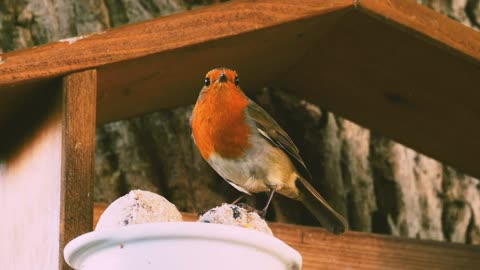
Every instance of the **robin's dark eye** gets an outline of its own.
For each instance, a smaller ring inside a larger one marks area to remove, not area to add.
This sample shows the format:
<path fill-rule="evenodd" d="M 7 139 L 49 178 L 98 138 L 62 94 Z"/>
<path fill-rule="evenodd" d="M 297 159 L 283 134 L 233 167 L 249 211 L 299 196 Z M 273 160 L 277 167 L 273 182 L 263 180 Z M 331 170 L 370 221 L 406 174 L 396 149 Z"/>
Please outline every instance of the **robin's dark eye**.
<path fill-rule="evenodd" d="M 209 86 L 210 85 L 210 81 L 209 77 L 205 77 L 204 84 L 205 86 Z"/>
<path fill-rule="evenodd" d="M 237 85 L 238 87 L 239 83 L 239 78 L 237 75 L 234 80 L 235 85 Z"/>

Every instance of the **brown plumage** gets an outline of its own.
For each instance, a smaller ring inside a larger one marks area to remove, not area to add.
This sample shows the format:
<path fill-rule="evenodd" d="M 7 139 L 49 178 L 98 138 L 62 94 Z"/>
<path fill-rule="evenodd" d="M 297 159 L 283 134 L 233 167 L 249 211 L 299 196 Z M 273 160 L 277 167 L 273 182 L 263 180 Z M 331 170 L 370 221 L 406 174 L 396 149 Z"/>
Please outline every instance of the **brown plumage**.
<path fill-rule="evenodd" d="M 239 86 L 237 72 L 224 68 L 219 68 L 207 73 L 204 86 L 195 105 L 191 118 L 192 135 L 200 152 L 205 159 L 226 181 L 239 190 L 248 194 L 253 193 L 270 191 L 270 199 L 263 210 L 265 214 L 273 194 L 277 192 L 292 199 L 300 200 L 312 213 L 325 228 L 334 233 L 342 233 L 347 227 L 347 223 L 324 199 L 308 182 L 312 178 L 301 157 L 298 149 L 283 129 L 262 108 L 245 96 Z"/>

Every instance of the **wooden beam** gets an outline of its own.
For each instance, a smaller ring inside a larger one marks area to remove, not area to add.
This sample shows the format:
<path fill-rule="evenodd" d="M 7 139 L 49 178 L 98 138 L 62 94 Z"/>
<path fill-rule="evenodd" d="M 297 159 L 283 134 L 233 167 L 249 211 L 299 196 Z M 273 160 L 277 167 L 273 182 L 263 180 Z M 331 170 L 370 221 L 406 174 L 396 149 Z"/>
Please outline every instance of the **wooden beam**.
<path fill-rule="evenodd" d="M 422 24 L 424 20 L 423 15 L 431 13 L 427 8 L 404 1 L 380 1 L 397 12 L 390 15 L 388 23 L 378 23 L 387 19 L 371 15 L 372 9 L 356 12 L 342 18 L 315 48 L 309 52 L 281 78 L 275 81 L 276 85 L 285 89 L 357 123 L 438 160 L 452 166 L 465 173 L 480 177 L 480 167 L 475 160 L 480 149 L 480 126 L 470 124 L 480 121 L 480 106 L 476 103 L 480 98 L 480 91 L 476 91 L 480 83 L 480 62 L 474 62 L 458 56 L 446 43 L 440 45 L 432 37 L 424 36 L 420 31 L 413 35 L 398 24 L 394 23 L 391 18 L 418 18 L 408 24 Z M 467 44 L 474 44 L 478 32 L 469 37 L 460 35 L 454 39 L 462 39 Z M 430 18 L 441 25 L 445 18 L 436 14 Z M 444 35 L 450 39 L 449 43 L 453 43 L 451 35 Z M 457 24 L 453 29 L 465 28 Z M 378 3 L 379 8 L 386 9 Z"/>
<path fill-rule="evenodd" d="M 328 1 L 308 0 L 301 0 L 293 2 L 286 0 L 268 0 L 250 1 L 245 0 L 230 2 L 159 18 L 153 20 L 121 27 L 100 33 L 62 40 L 30 49 L 1 54 L 0 67 L 0 86 L 16 84 L 55 77 L 70 72 L 138 58 L 187 46 L 198 44 L 291 22 L 301 19 L 311 18 L 349 7 L 367 11 L 374 15 L 403 26 L 406 31 L 418 32 L 478 61 L 480 57 L 480 35 L 475 31 L 464 26 L 412 1 L 395 0 L 389 1 L 363 0 L 332 0 Z"/>
<path fill-rule="evenodd" d="M 358 0 L 357 7 L 361 12 L 365 12 L 372 16 L 376 17 L 388 24 L 394 25 L 404 31 L 410 32 L 425 40 L 453 53 L 459 53 L 457 57 L 464 57 L 466 61 L 471 61 L 478 64 L 480 57 L 480 36 L 478 32 L 469 27 L 466 27 L 460 23 L 449 19 L 444 15 L 433 11 L 425 5 L 419 5 L 416 1 L 406 0 L 391 0 L 387 1 L 369 0 Z"/>
<path fill-rule="evenodd" d="M 88 70 L 67 75 L 63 79 L 63 141 L 61 201 L 62 205 L 60 216 L 60 253 L 63 254 L 63 248 L 69 241 L 79 235 L 89 231 L 92 227 L 93 211 L 94 157 L 95 142 L 96 110 L 96 88 L 97 84 L 96 70 Z M 60 263 L 63 264 L 64 269 L 70 269 L 61 256 Z"/>
<path fill-rule="evenodd" d="M 211 6 L 139 23 L 120 27 L 100 33 L 58 41 L 26 50 L 15 51 L 1 55 L 0 68 L 0 86 L 55 77 L 70 72 L 138 58 L 149 55 L 191 45 L 236 35 L 295 20 L 302 19 L 351 6 L 353 0 L 333 0 L 329 1 L 307 0 L 299 0 L 294 2 L 287 0 L 259 0 L 255 1 L 241 0 Z"/>
<path fill-rule="evenodd" d="M 303 270 L 330 269 L 363 269 L 367 270 L 382 269 L 459 269 L 473 269 L 480 264 L 480 247 L 465 245 L 423 240 L 394 237 L 372 234 L 349 231 L 339 236 L 334 235 L 321 228 L 292 225 L 271 222 L 269 225 L 275 236 L 300 252 L 303 258 Z M 106 207 L 106 204 L 94 204 L 94 225 Z M 184 220 L 189 221 L 197 220 L 197 214 L 183 213 Z"/>

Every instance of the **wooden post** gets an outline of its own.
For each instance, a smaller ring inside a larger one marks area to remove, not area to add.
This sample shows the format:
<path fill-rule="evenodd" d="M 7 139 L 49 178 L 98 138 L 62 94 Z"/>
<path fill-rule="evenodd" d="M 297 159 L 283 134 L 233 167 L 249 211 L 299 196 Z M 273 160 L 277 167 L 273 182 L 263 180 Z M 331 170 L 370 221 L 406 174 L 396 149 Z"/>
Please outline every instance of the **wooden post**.
<path fill-rule="evenodd" d="M 63 78 L 62 88 L 63 92 L 63 143 L 61 197 L 62 205 L 60 216 L 60 264 L 63 264 L 64 269 L 69 269 L 63 258 L 63 248 L 72 239 L 81 234 L 91 231 L 92 226 L 93 212 L 94 157 L 95 141 L 96 109 L 96 89 L 97 83 L 96 70 L 86 70 L 88 71 L 79 72 L 68 75 Z"/>
<path fill-rule="evenodd" d="M 0 269 L 66 269 L 62 255 L 65 243 L 75 236 L 91 230 L 92 217 L 93 163 L 95 124 L 96 92 L 96 70 L 88 70 L 65 76 L 62 81 L 56 80 L 39 90 L 37 95 L 30 95 L 19 110 L 11 114 L 8 121 L 0 124 L 0 204 L 2 208 L 2 221 L 0 225 Z"/>

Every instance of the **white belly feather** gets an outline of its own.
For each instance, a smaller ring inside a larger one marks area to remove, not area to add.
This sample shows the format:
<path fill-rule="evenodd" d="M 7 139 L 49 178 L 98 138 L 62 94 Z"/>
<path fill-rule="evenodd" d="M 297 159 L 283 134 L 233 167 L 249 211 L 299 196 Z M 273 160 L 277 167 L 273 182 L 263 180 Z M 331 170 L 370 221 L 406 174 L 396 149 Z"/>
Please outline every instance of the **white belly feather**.
<path fill-rule="evenodd" d="M 245 193 L 255 193 L 269 191 L 270 187 L 274 187 L 278 192 L 290 197 L 293 190 L 296 190 L 294 183 L 297 176 L 295 168 L 287 155 L 280 149 L 271 145 L 270 143 L 261 137 L 252 136 L 250 141 L 252 145 L 243 157 L 235 160 L 223 158 L 217 154 L 212 154 L 208 161 L 215 170 L 219 174 L 238 190 Z"/>

